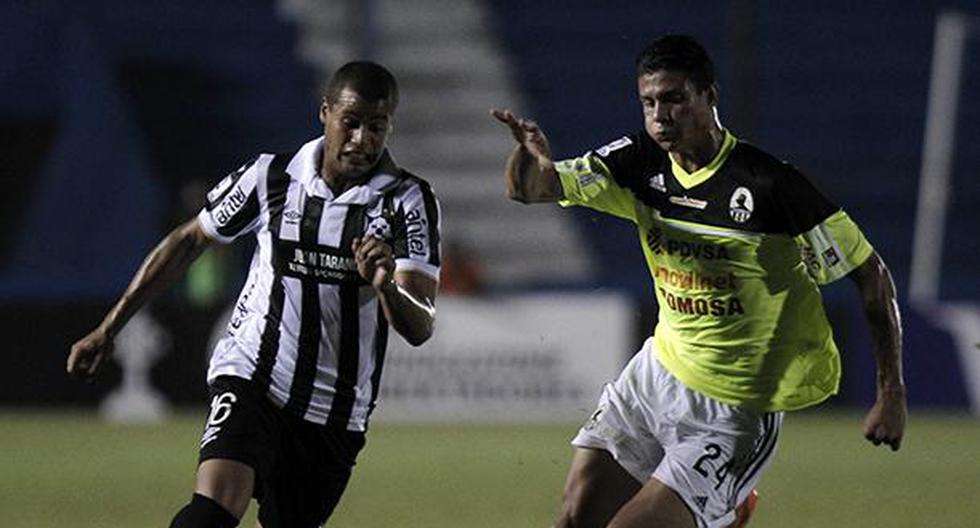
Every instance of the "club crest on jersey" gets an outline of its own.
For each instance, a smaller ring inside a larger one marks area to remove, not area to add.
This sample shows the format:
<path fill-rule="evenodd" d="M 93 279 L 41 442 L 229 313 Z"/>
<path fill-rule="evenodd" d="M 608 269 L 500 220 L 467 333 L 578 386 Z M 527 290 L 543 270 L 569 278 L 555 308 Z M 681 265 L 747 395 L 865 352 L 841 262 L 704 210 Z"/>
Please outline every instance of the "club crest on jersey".
<path fill-rule="evenodd" d="M 648 185 L 649 187 L 661 192 L 665 192 L 667 191 L 665 183 L 665 179 L 664 174 L 661 172 L 656 174 L 649 178 Z"/>
<path fill-rule="evenodd" d="M 754 200 L 750 191 L 744 187 L 737 187 L 733 193 L 730 200 L 730 215 L 733 220 L 738 223 L 744 223 L 749 219 L 754 209 Z"/>
<path fill-rule="evenodd" d="M 392 236 L 392 230 L 391 225 L 383 215 L 372 217 L 368 217 L 368 222 L 364 232 L 365 236 L 369 236 L 383 240 L 389 240 Z"/>

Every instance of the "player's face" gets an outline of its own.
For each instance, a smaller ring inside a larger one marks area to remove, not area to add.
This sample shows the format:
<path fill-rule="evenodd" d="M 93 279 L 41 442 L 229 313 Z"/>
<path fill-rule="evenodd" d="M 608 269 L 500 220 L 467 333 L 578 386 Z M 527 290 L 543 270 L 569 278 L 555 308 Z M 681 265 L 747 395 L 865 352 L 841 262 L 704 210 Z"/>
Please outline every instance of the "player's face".
<path fill-rule="evenodd" d="M 714 106 L 717 101 L 717 89 L 711 88 L 700 92 L 684 73 L 663 70 L 648 74 L 641 75 L 638 79 L 638 91 L 643 110 L 646 131 L 662 149 L 671 152 L 686 152 L 701 144 L 708 138 L 715 124 Z"/>
<path fill-rule="evenodd" d="M 327 174 L 348 178 L 356 178 L 365 174 L 375 166 L 383 153 L 387 137 L 391 129 L 393 113 L 393 105 L 390 99 L 371 101 L 365 100 L 356 92 L 349 88 L 342 89 L 334 103 L 323 102 L 320 111 L 320 119 L 324 126 L 325 141 L 323 167 Z"/>

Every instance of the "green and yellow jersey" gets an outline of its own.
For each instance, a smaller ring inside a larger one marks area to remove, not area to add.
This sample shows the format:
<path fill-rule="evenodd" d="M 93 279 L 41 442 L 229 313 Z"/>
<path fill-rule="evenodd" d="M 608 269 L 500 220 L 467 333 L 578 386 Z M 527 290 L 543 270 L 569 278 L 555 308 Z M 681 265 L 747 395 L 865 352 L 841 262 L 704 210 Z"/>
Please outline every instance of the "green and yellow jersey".
<path fill-rule="evenodd" d="M 721 401 L 767 411 L 799 409 L 820 402 L 838 390 L 840 361 L 817 286 L 839 279 L 864 262 L 874 252 L 858 227 L 843 211 L 822 195 L 798 170 L 726 132 L 722 148 L 714 160 L 694 173 L 687 173 L 644 132 L 625 137 L 582 156 L 556 163 L 564 194 L 563 206 L 581 205 L 635 222 L 642 248 L 654 282 L 660 311 L 654 335 L 660 362 L 685 385 Z"/>

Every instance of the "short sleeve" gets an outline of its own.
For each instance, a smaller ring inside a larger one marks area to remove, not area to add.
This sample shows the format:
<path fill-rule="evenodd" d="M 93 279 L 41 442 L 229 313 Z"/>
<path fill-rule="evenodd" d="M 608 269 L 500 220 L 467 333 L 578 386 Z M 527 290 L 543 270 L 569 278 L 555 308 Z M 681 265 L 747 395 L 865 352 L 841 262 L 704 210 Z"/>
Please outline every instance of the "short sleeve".
<path fill-rule="evenodd" d="M 819 284 L 828 284 L 845 276 L 865 261 L 874 251 L 856 223 L 838 206 L 825 197 L 799 170 L 788 164 L 783 164 L 784 171 L 776 181 L 774 187 L 775 197 L 782 211 L 787 232 L 801 249 L 803 260 L 811 277 Z"/>
<path fill-rule="evenodd" d="M 441 211 L 439 203 L 427 182 L 416 179 L 400 197 L 393 234 L 393 247 L 396 271 L 408 270 L 417 271 L 438 280 L 441 263 L 440 247 Z"/>
<path fill-rule="evenodd" d="M 207 193 L 204 206 L 198 215 L 198 219 L 206 235 L 219 242 L 228 243 L 245 233 L 251 232 L 258 226 L 260 213 L 258 190 L 258 175 L 261 158 L 256 158 L 230 174 L 219 182 Z"/>
<path fill-rule="evenodd" d="M 809 230 L 793 238 L 801 248 L 803 260 L 809 273 L 818 284 L 827 284 L 840 279 L 865 262 L 874 250 L 854 221 L 841 209 Z"/>
<path fill-rule="evenodd" d="M 635 222 L 636 218 L 636 207 L 634 195 L 618 183 L 614 170 L 621 165 L 620 156 L 628 152 L 616 152 L 629 149 L 633 142 L 629 137 L 624 137 L 595 151 L 591 151 L 579 157 L 560 161 L 555 164 L 565 198 L 558 203 L 564 207 L 575 205 L 587 207 Z"/>
<path fill-rule="evenodd" d="M 796 236 L 809 230 L 838 211 L 840 207 L 833 203 L 820 192 L 810 181 L 807 177 L 794 167 L 783 163 L 781 173 L 774 183 L 775 198 L 784 217 L 785 231 L 791 236 Z"/>

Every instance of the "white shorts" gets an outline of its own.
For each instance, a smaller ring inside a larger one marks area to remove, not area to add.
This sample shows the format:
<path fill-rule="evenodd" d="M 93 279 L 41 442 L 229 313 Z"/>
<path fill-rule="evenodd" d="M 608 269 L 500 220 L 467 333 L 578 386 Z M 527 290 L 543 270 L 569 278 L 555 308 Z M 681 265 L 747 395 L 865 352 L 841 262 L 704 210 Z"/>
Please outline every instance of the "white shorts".
<path fill-rule="evenodd" d="M 687 388 L 661 365 L 656 356 L 653 339 L 649 338 L 624 369 L 616 381 L 605 386 L 596 411 L 572 441 L 573 446 L 606 450 L 628 472 L 642 484 L 653 477 L 676 492 L 692 512 L 700 528 L 723 528 L 735 521 L 735 509 L 754 488 L 773 457 L 784 413 L 761 413 L 722 403 Z"/>

